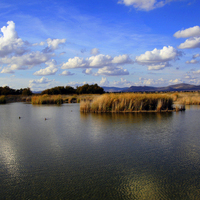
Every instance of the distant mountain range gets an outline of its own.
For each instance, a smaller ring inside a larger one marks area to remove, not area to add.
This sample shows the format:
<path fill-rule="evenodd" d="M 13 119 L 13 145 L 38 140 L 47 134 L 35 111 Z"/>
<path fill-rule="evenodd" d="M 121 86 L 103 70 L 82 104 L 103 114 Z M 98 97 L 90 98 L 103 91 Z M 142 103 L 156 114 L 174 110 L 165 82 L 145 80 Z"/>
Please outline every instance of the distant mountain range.
<path fill-rule="evenodd" d="M 165 87 L 161 87 L 143 86 L 132 86 L 128 88 L 126 87 L 122 88 L 114 87 L 103 87 L 105 92 L 159 92 L 176 91 L 196 91 L 200 90 L 200 85 L 194 85 L 182 83 L 180 84 L 178 84 Z"/>

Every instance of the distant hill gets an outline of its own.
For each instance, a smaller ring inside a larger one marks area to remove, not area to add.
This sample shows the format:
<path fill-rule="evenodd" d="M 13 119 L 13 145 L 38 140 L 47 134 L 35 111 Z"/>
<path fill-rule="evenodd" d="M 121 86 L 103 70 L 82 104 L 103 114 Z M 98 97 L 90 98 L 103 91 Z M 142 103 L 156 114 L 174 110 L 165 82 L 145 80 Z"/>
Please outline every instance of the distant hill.
<path fill-rule="evenodd" d="M 122 92 L 129 89 L 129 87 L 120 88 L 118 87 L 103 87 L 104 91 L 107 92 Z"/>
<path fill-rule="evenodd" d="M 171 86 L 164 87 L 160 87 L 142 86 L 131 86 L 130 88 L 124 87 L 126 88 L 109 87 L 103 87 L 105 92 L 159 92 L 176 91 L 199 91 L 200 89 L 200 85 L 194 85 L 182 83 L 181 84 L 169 85 Z"/>
<path fill-rule="evenodd" d="M 35 94 L 39 94 L 43 91 L 32 91 L 34 95 Z"/>

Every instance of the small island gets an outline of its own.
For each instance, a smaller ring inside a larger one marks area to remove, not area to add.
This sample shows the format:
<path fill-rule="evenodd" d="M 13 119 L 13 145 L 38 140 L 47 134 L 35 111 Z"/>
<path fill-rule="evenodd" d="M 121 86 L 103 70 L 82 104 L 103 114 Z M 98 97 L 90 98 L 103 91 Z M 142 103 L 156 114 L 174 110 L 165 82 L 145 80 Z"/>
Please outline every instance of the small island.
<path fill-rule="evenodd" d="M 166 94 L 154 94 L 128 93 L 114 94 L 110 93 L 112 94 L 105 94 L 95 98 L 91 101 L 82 101 L 80 104 L 80 111 L 85 112 L 92 112 L 96 113 L 109 112 L 164 112 L 181 111 L 185 110 L 185 106 L 182 106 L 174 108 L 173 105 L 173 98 Z"/>

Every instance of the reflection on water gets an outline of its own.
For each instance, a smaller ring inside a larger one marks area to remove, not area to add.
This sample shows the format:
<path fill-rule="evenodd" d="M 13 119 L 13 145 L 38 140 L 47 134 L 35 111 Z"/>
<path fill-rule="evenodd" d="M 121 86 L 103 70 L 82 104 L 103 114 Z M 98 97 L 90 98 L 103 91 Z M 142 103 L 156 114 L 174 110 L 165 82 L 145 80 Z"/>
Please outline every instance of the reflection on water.
<path fill-rule="evenodd" d="M 79 104 L 65 104 L 61 106 L 33 106 L 29 104 L 16 103 L 0 105 L 0 177 L 1 199 L 200 199 L 200 145 L 199 126 L 200 106 L 186 107 L 186 112 L 172 113 L 105 113 L 99 114 L 79 112 Z"/>

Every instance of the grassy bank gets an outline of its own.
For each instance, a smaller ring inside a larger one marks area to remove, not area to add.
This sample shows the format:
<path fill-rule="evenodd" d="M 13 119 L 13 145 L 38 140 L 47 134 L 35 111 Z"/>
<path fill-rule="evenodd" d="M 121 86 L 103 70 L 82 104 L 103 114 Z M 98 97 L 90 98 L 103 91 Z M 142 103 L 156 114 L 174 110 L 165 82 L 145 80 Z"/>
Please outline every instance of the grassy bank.
<path fill-rule="evenodd" d="M 167 95 L 163 94 L 143 94 L 127 93 L 123 93 L 121 94 L 105 94 L 95 98 L 91 101 L 81 101 L 80 106 L 80 111 L 85 112 L 124 112 L 145 111 L 155 111 L 159 112 L 164 111 L 173 110 L 172 106 L 173 104 L 173 99 Z"/>
<path fill-rule="evenodd" d="M 49 95 L 45 94 L 45 95 L 32 96 L 31 103 L 34 104 L 55 104 L 59 105 L 63 103 L 63 100 L 61 95 Z"/>

